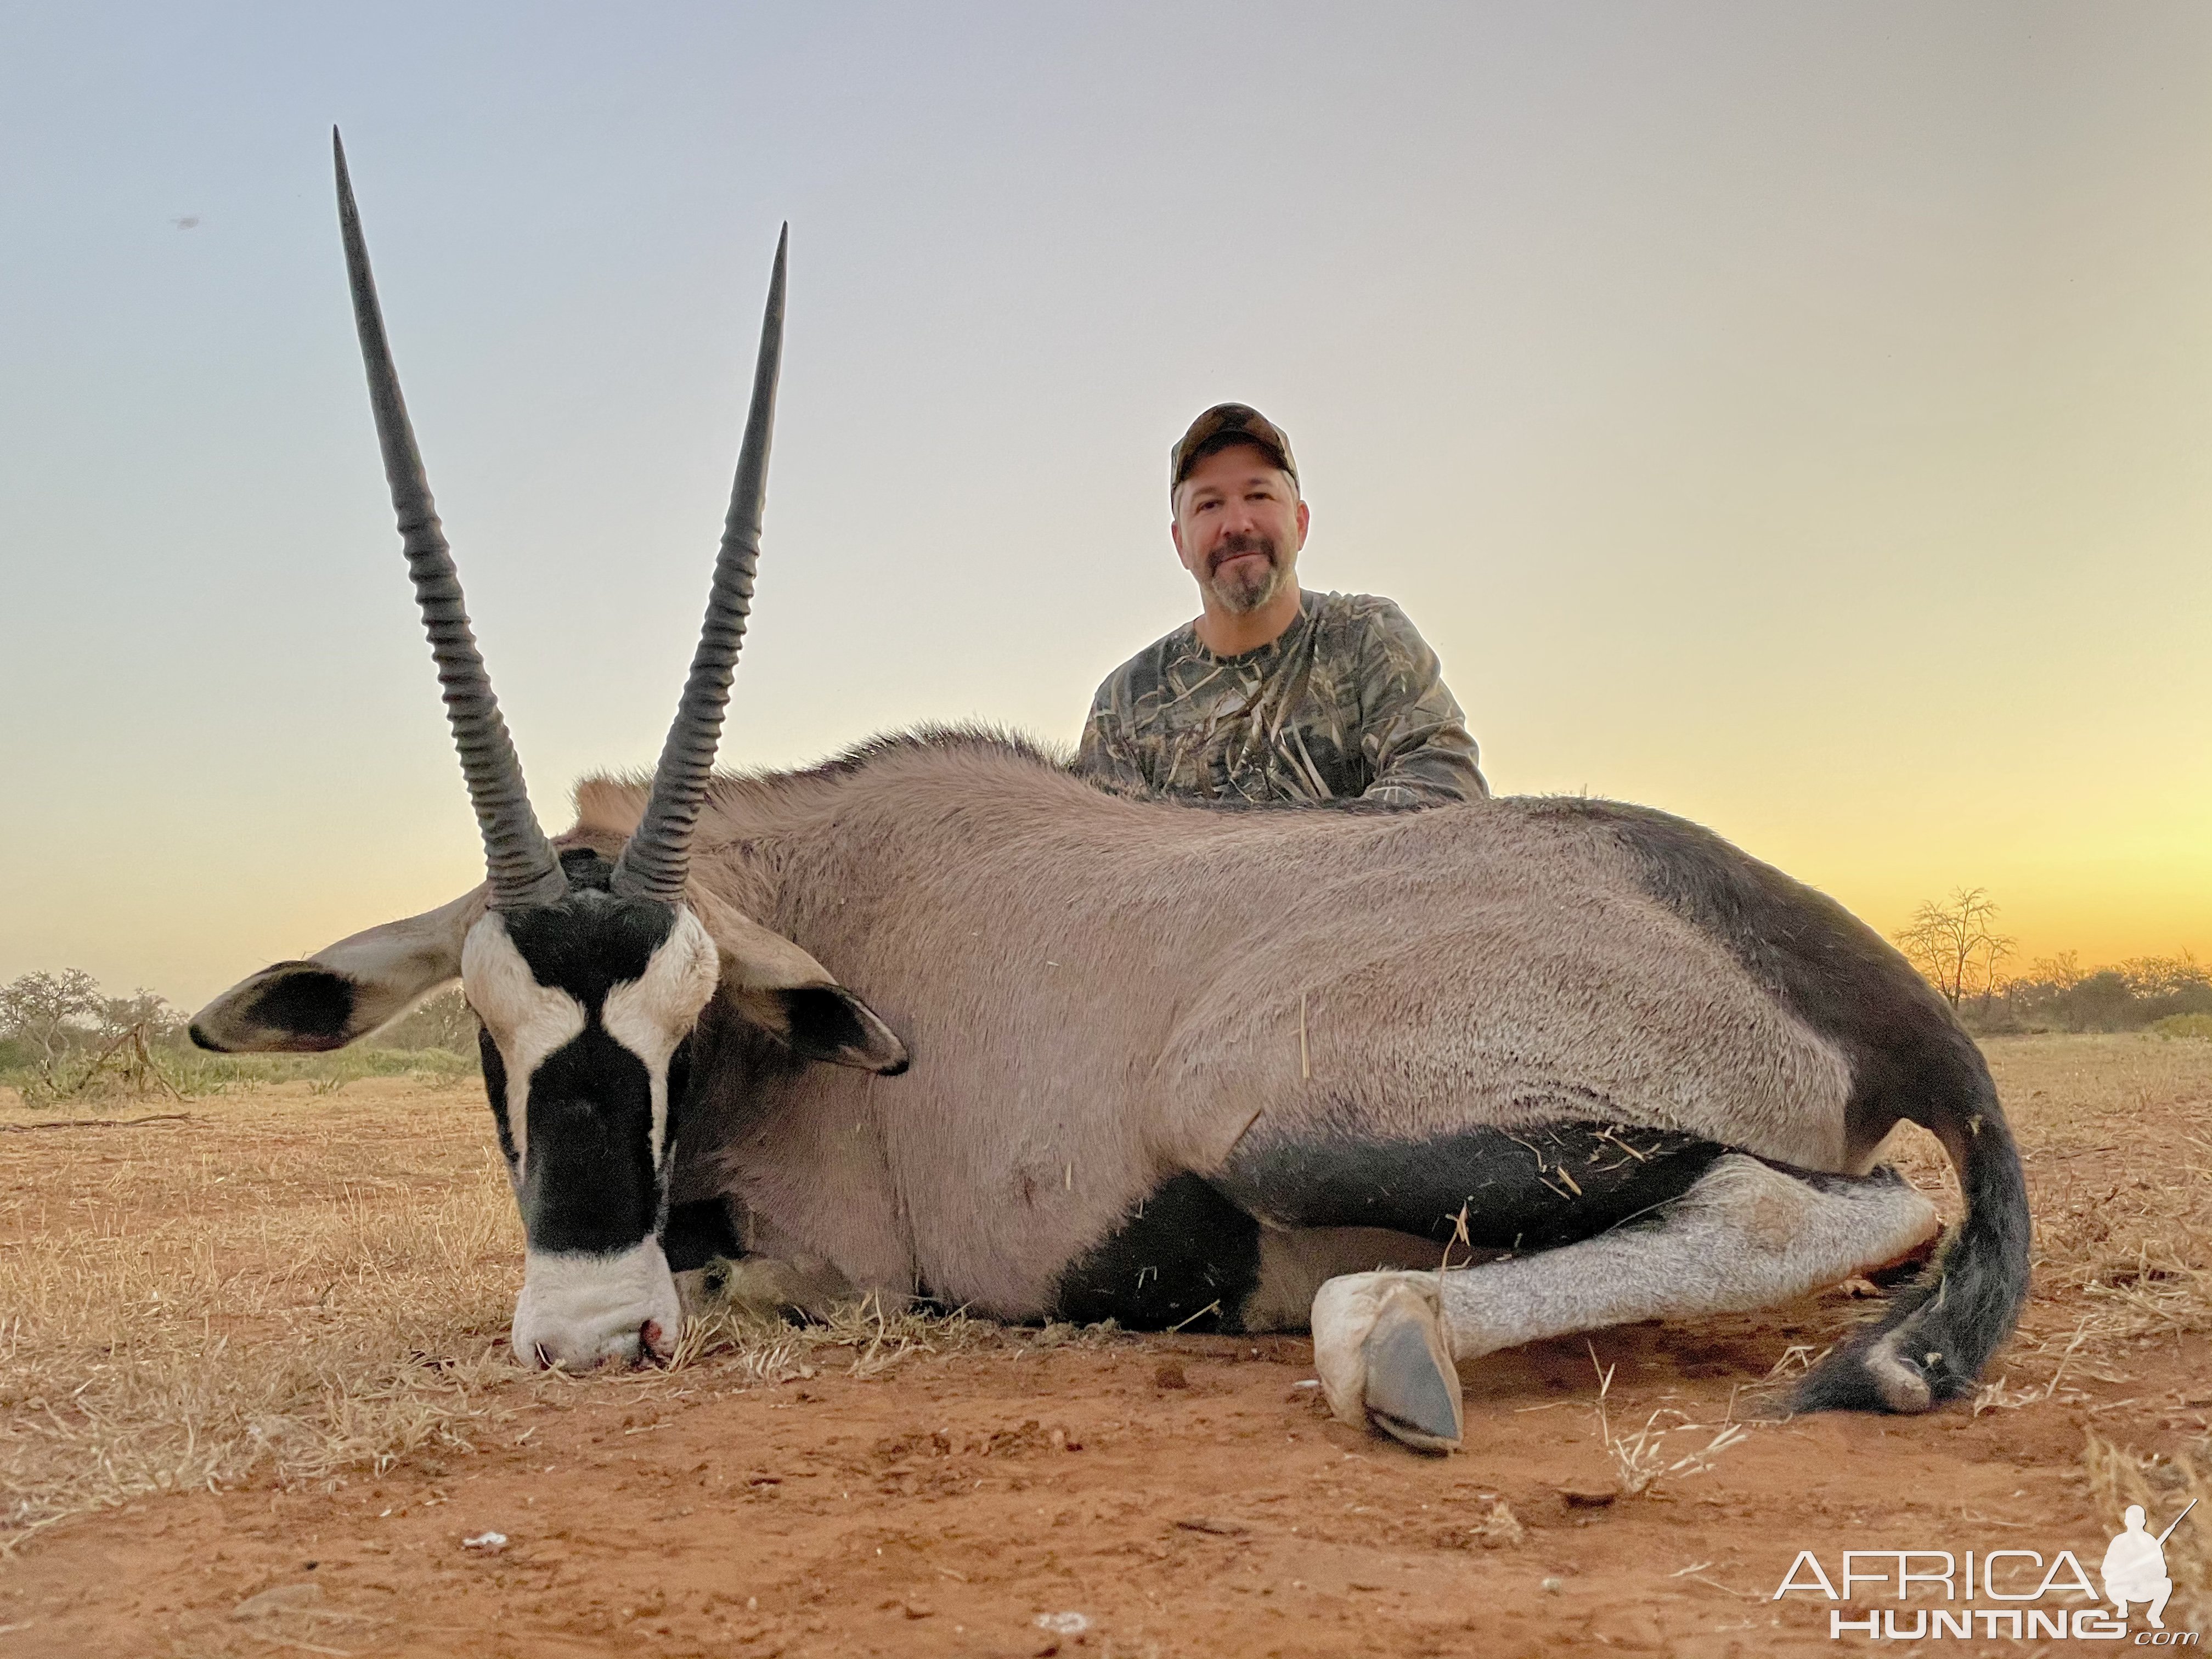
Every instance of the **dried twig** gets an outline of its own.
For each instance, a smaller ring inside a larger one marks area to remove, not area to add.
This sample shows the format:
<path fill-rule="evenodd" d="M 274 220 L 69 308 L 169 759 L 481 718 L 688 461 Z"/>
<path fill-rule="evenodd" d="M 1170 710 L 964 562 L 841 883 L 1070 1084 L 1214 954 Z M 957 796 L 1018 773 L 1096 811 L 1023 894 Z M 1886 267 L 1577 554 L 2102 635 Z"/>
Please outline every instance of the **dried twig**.
<path fill-rule="evenodd" d="M 1719 1454 L 1748 1437 L 1748 1429 L 1729 1419 L 1712 1432 L 1705 1445 L 1669 1461 L 1663 1444 L 1667 1435 L 1680 1432 L 1705 1433 L 1706 1427 L 1691 1421 L 1684 1413 L 1664 1407 L 1653 1411 L 1644 1425 L 1632 1435 L 1616 1436 L 1610 1427 L 1607 1399 L 1616 1368 L 1600 1364 L 1593 1345 L 1586 1342 L 1598 1379 L 1598 1393 L 1594 1403 L 1602 1443 L 1614 1462 L 1621 1492 L 1632 1496 L 1644 1492 L 1660 1480 L 1709 1471 Z M 1662 1417 L 1678 1419 L 1666 1427 L 1660 1426 Z M 1734 1395 L 1729 1408 L 1732 1419 Z"/>
<path fill-rule="evenodd" d="M 23 1133 L 54 1129 L 133 1127 L 154 1123 L 199 1123 L 206 1121 L 197 1115 L 182 1113 L 165 1113 L 143 1115 L 128 1119 L 85 1118 L 43 1120 L 36 1122 L 0 1124 L 0 1133 Z"/>

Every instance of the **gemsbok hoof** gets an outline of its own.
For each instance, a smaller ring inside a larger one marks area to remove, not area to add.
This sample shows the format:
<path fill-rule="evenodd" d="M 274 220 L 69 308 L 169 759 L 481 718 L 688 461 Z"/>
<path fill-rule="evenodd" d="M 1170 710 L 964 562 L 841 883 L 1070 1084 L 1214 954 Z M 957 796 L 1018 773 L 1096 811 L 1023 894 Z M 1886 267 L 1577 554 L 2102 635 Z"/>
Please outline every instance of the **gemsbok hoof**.
<path fill-rule="evenodd" d="M 1445 1334 L 1436 1274 L 1405 1272 L 1376 1272 L 1338 1277 L 1325 1283 L 1316 1296 L 1311 1319 L 1316 1367 L 1332 1411 L 1340 1420 L 1359 1426 L 1371 1426 L 1418 1449 L 1445 1453 L 1458 1448 L 1464 1434 L 1461 1386 Z"/>

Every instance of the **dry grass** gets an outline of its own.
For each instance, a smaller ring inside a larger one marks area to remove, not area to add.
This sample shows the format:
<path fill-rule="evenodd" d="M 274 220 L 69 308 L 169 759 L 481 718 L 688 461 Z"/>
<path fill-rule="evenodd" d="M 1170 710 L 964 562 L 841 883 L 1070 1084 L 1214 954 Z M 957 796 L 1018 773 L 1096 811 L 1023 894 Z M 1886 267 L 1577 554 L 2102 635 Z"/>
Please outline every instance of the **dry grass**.
<path fill-rule="evenodd" d="M 2165 1563 L 2174 1589 L 2164 1618 L 2169 1627 L 2212 1634 L 2212 1526 L 2201 1519 L 2212 1512 L 2212 1457 L 2185 1452 L 2175 1457 L 2143 1457 L 2091 1434 L 2083 1454 L 2092 1496 L 2110 1533 L 2117 1534 L 2124 1527 L 2124 1510 L 2132 1504 L 2145 1508 L 2147 1529 L 2154 1534 L 2162 1532 L 2193 1498 L 2198 1506 L 2186 1522 L 2174 1528 L 2164 1547 Z"/>
<path fill-rule="evenodd" d="M 1065 1329 L 1012 1337 L 980 1322 L 893 1312 L 865 1303 L 806 1330 L 729 1310 L 690 1322 L 672 1370 L 582 1380 L 528 1376 L 509 1364 L 504 1340 L 520 1272 L 520 1234 L 476 1081 L 446 1087 L 365 1075 L 337 1094 L 302 1079 L 193 1102 L 186 1115 L 151 1121 L 141 1103 L 119 1102 L 106 1127 L 55 1127 L 50 1115 L 0 1106 L 0 1555 L 56 1521 L 152 1492 L 233 1485 L 257 1475 L 309 1483 L 387 1466 L 422 1449 L 470 1449 L 547 1389 L 608 1387 L 650 1392 L 699 1367 L 728 1387 L 780 1380 L 830 1366 L 876 1375 L 912 1357 L 999 1342 L 1024 1348 L 1066 1339 Z"/>
<path fill-rule="evenodd" d="M 1976 1405 L 1978 1411 L 2015 1408 L 2049 1400 L 2081 1403 L 2082 1382 L 2126 1382 L 2133 1355 L 2160 1346 L 2172 1350 L 2201 1344 L 2212 1329 L 2212 1044 L 2123 1035 L 1995 1038 L 1984 1042 L 2007 1110 L 2025 1151 L 2036 1231 L 2033 1295 L 2018 1336 L 1999 1359 Z M 1898 1160 L 1914 1181 L 1956 1207 L 1956 1186 L 1934 1140 L 1913 1130 L 1899 1139 Z M 2160 1133 L 2146 1139 L 2142 1125 L 2154 1119 Z"/>
<path fill-rule="evenodd" d="M 1643 1494 L 1662 1480 L 1677 1479 L 1709 1471 L 1721 1454 L 1749 1437 L 1749 1426 L 1733 1421 L 1733 1398 L 1729 1417 L 1717 1425 L 1698 1425 L 1676 1408 L 1661 1407 L 1652 1411 L 1640 1427 L 1626 1433 L 1614 1430 L 1607 1405 L 1616 1367 L 1600 1364 L 1593 1344 L 1589 1346 L 1598 1383 L 1593 1409 L 1601 1443 L 1613 1462 L 1620 1493 L 1630 1497 Z M 1683 1437 L 1669 1446 L 1669 1437 Z"/>
<path fill-rule="evenodd" d="M 738 1307 L 704 1307 L 688 1318 L 671 1370 L 712 1364 L 722 1373 L 770 1383 L 812 1375 L 828 1358 L 857 1377 L 877 1376 L 911 1358 L 1003 1346 L 1031 1347 L 1062 1327 L 1019 1334 L 957 1312 L 948 1315 L 912 1309 L 886 1310 L 879 1297 L 871 1296 L 833 1310 L 826 1318 L 800 1327 L 757 1310 Z"/>
<path fill-rule="evenodd" d="M 118 1045 L 104 1051 L 70 1055 L 58 1064 L 51 1079 L 27 1066 L 0 1070 L 0 1103 L 15 1103 L 42 1111 L 71 1110 L 89 1104 L 113 1105 L 133 1099 L 186 1101 L 213 1096 L 246 1095 L 288 1084 L 306 1084 L 313 1095 L 334 1093 L 366 1079 L 409 1078 L 436 1085 L 481 1076 L 476 1055 L 435 1048 L 408 1050 L 359 1046 L 320 1054 L 216 1054 L 190 1047 Z"/>
<path fill-rule="evenodd" d="M 466 1445 L 494 1413 L 508 1370 L 492 1341 L 507 1320 L 514 1251 L 511 1197 L 486 1148 L 471 1096 L 386 1085 L 342 1106 L 305 1097 L 303 1085 L 244 1099 L 197 1102 L 187 1121 L 0 1136 L 0 1549 L 64 1516 L 154 1491 L 234 1483 L 264 1468 L 298 1480 L 386 1462 L 425 1444 Z"/>

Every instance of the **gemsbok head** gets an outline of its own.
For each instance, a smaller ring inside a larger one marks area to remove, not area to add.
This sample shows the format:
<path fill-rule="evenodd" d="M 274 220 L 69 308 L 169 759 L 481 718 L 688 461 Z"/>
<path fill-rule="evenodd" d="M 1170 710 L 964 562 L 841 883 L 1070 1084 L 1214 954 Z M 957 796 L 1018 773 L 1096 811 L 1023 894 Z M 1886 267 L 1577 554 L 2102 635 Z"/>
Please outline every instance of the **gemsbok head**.
<path fill-rule="evenodd" d="M 512 1330 L 514 1354 L 525 1363 L 573 1366 L 667 1356 L 679 1334 L 680 1304 L 659 1240 L 693 1032 L 711 1000 L 804 1057 L 894 1074 L 908 1064 L 900 1040 L 804 950 L 689 884 L 690 856 L 753 592 L 782 339 L 787 228 L 775 258 L 744 434 L 702 636 L 636 830 L 611 859 L 592 848 L 556 851 L 541 829 L 475 639 L 397 379 L 341 143 L 334 137 L 337 200 L 355 315 L 398 526 L 485 851 L 487 882 L 444 907 L 352 936 L 306 960 L 276 963 L 221 996 L 194 1019 L 193 1041 L 216 1051 L 318 1051 L 340 1048 L 388 1024 L 457 976 L 478 1019 L 487 1091 L 526 1235 L 525 1279 Z"/>

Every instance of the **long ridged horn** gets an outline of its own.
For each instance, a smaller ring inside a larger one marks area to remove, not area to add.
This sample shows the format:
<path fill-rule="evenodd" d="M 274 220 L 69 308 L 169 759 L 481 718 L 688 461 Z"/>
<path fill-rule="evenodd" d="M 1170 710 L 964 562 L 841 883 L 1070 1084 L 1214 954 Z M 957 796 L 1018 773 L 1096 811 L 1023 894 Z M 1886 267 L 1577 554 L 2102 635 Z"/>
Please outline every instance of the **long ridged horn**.
<path fill-rule="evenodd" d="M 641 823 L 618 860 L 611 881 L 617 893 L 674 902 L 683 895 L 696 823 L 708 787 L 728 696 L 753 596 L 782 343 L 788 225 L 780 235 L 762 330 L 750 405 L 702 635 L 678 708 L 659 759 Z"/>
<path fill-rule="evenodd" d="M 333 143 L 339 213 L 355 314 L 385 467 L 406 559 L 439 676 L 447 712 L 483 842 L 494 909 L 511 910 L 554 902 L 567 895 L 567 881 L 532 809 L 522 771 L 471 628 L 457 572 L 434 507 L 392 361 L 341 141 L 334 128 Z"/>

